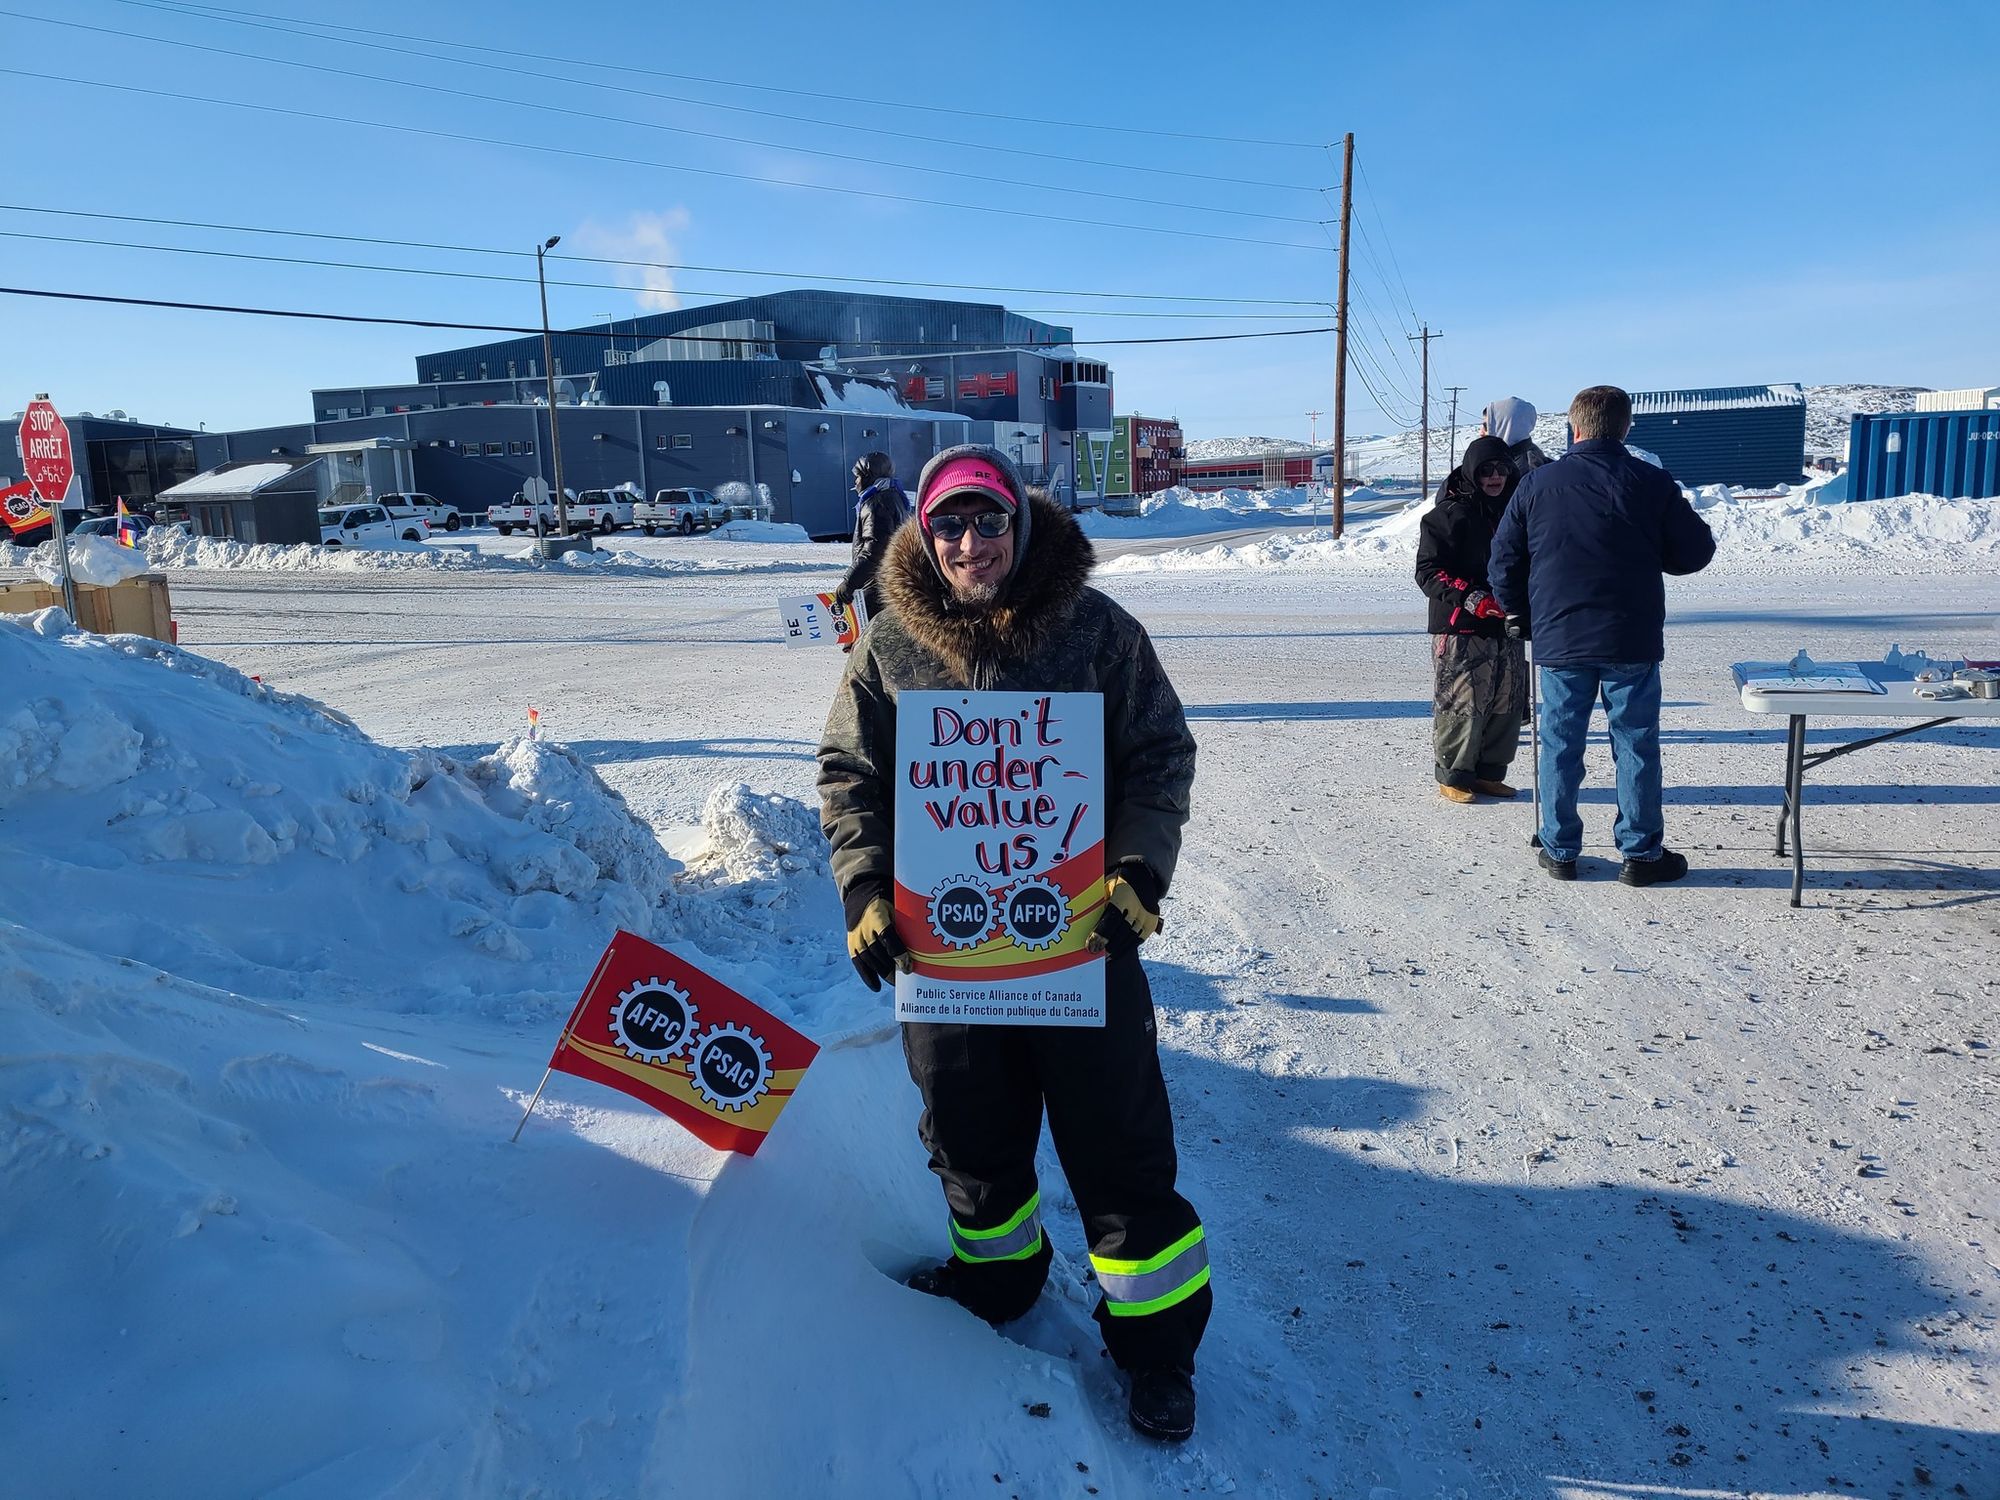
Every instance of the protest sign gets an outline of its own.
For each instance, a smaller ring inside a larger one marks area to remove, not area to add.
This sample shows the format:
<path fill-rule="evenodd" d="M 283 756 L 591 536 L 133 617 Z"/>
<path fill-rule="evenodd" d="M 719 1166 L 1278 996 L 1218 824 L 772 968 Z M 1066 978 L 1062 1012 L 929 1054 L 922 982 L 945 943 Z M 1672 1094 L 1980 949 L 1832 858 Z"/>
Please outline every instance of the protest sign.
<path fill-rule="evenodd" d="M 898 1020 L 1089 1026 L 1104 1024 L 1104 959 L 1087 947 L 1105 899 L 1103 700 L 1097 693 L 951 692 L 903 691 L 898 698 L 894 853 L 896 926 L 915 966 L 896 981 Z"/>
<path fill-rule="evenodd" d="M 779 611 L 787 645 L 792 647 L 834 644 L 848 647 L 857 639 L 867 620 L 867 610 L 861 596 L 857 595 L 845 606 L 837 606 L 829 593 L 782 597 L 779 601 Z"/>
<path fill-rule="evenodd" d="M 666 1114 L 714 1149 L 754 1155 L 819 1050 L 816 1044 L 674 952 L 623 930 L 617 931 L 558 1040 L 548 1067 L 616 1088 Z"/>

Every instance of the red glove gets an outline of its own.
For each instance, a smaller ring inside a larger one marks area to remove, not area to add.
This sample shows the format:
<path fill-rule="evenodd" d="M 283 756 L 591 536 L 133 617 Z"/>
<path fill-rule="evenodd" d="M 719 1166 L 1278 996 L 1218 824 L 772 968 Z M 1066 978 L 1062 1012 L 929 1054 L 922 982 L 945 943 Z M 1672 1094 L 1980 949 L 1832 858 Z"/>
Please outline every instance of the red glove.
<path fill-rule="evenodd" d="M 1493 599 L 1490 594 L 1483 590 L 1475 590 L 1466 596 L 1464 607 L 1477 619 L 1482 619 L 1499 621 L 1505 619 L 1506 613 Z"/>

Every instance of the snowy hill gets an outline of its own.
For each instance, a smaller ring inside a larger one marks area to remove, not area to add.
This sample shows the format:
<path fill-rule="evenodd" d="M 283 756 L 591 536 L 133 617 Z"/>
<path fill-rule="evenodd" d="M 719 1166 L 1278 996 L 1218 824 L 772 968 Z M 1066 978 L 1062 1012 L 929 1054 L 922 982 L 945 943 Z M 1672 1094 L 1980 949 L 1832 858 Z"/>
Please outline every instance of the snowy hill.
<path fill-rule="evenodd" d="M 1929 388 L 1870 384 L 1806 385 L 1807 411 L 1806 451 L 1809 456 L 1844 457 L 1852 413 L 1909 412 L 1917 395 Z M 1349 436 L 1349 450 L 1361 454 L 1363 479 L 1417 476 L 1420 434 L 1409 431 L 1382 436 Z M 1244 457 L 1307 451 L 1305 444 L 1263 437 L 1227 437 L 1193 441 L 1187 444 L 1189 458 Z M 1432 432 L 1430 470 L 1434 479 L 1451 468 L 1479 427 L 1479 410 L 1461 407 L 1455 453 L 1449 427 L 1436 428 Z M 1567 447 L 1566 405 L 1539 411 L 1534 440 L 1554 457 Z"/>
<path fill-rule="evenodd" d="M 1186 443 L 1186 457 L 1192 460 L 1209 460 L 1291 455 L 1311 451 L 1309 444 L 1293 440 L 1253 436 L 1193 440 Z"/>
<path fill-rule="evenodd" d="M 1807 456 L 1845 459 L 1852 415 L 1859 413 L 1895 413 L 1913 410 L 1916 396 L 1930 388 L 1863 384 L 1835 384 L 1804 387 L 1807 401 L 1806 448 Z"/>

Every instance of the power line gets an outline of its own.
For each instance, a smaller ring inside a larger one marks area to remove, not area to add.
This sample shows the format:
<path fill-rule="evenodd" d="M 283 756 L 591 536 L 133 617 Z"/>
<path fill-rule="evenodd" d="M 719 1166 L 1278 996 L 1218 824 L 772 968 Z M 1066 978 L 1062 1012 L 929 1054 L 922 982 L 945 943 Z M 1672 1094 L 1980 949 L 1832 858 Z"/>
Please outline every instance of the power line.
<path fill-rule="evenodd" d="M 1094 291 L 1069 288 L 1022 287 L 847 276 L 619 258 L 550 254 L 547 260 L 665 271 L 681 271 L 787 280 L 1048 296 L 1076 296 L 1108 299 L 1324 309 L 1329 304 L 1315 299 L 1236 298 L 1210 295 Z M 0 203 L 0 211 L 147 225 L 487 256 L 532 259 L 534 251 L 368 236 L 87 211 L 31 205 Z"/>
<path fill-rule="evenodd" d="M 1105 124 L 1069 119 L 1005 115 L 990 111 L 794 89 L 599 61 L 540 54 L 367 28 L 359 28 L 247 10 L 238 12 L 215 6 L 181 5 L 178 12 L 203 19 L 232 21 L 244 15 L 267 21 L 293 22 L 326 31 L 378 36 L 536 62 L 586 67 L 637 76 L 647 76 L 720 87 L 870 106 L 948 115 L 991 121 L 1225 144 L 1309 150 L 1320 150 L 1322 143 L 1222 135 Z"/>
<path fill-rule="evenodd" d="M 231 14 L 149 0 L 113 0 L 118 3 L 182 18 L 224 23 L 305 39 L 432 61 L 586 88 L 805 125 L 908 140 L 907 128 L 891 128 L 821 118 L 604 82 L 550 74 L 545 67 L 525 68 L 388 45 L 378 40 L 356 40 L 300 27 L 329 27 L 329 23 L 302 21 L 295 25 L 276 25 Z M 1311 193 L 1319 190 L 1307 185 L 1078 156 L 986 141 L 931 136 L 926 139 L 932 145 L 993 152 L 1072 164 L 1242 186 Z M 438 46 L 463 47 L 469 44 L 437 42 Z M 370 32 L 371 39 L 399 34 Z M 1002 116 L 981 116 L 989 120 L 1006 119 Z M 330 27 L 338 32 L 353 28 Z"/>
<path fill-rule="evenodd" d="M 1032 190 L 1281 223 L 1313 224 L 1319 221 L 1307 217 L 1192 203 L 1163 204 L 1159 198 L 1011 178 L 954 168 L 930 166 L 618 116 L 527 99 L 511 99 L 418 80 L 401 79 L 334 66 L 143 34 L 1 9 L 0 16 L 89 33 L 180 48 L 218 56 L 292 68 L 463 99 L 482 104 L 531 110 L 603 125 L 622 126 L 863 165 Z"/>
<path fill-rule="evenodd" d="M 539 278 L 485 272 L 340 261 L 315 257 L 289 257 L 220 249 L 150 244 L 130 241 L 0 230 L 1 238 L 328 269 L 532 285 L 538 284 Z M 1013 310 L 1025 316 L 1074 316 L 1147 318 L 1254 320 L 1292 320 L 1302 313 L 1233 313 L 1141 311 L 1110 309 L 1050 309 L 1022 308 Z M 575 289 L 626 291 L 645 290 L 614 283 L 547 279 L 546 285 Z M 741 291 L 675 287 L 671 290 L 682 295 L 734 300 L 747 294 Z"/>
<path fill-rule="evenodd" d="M 492 325 L 435 320 L 243 306 L 0 286 L 0 294 L 67 301 L 347 323 L 540 336 L 540 326 Z M 1333 327 L 1319 327 L 1246 332 L 1114 339 L 1067 339 L 1058 343 L 1009 345 L 1034 351 L 1082 346 L 1097 347 L 1202 343 L 1262 338 L 1333 334 Z M 922 340 L 920 348 L 995 348 L 993 341 Z M 565 336 L 610 338 L 619 336 L 615 330 L 564 330 Z M 667 334 L 655 337 L 666 341 L 713 342 L 711 337 Z"/>
<path fill-rule="evenodd" d="M 0 68 L 2 75 L 307 120 L 323 124 L 342 124 L 432 138 L 594 161 L 900 203 L 1135 232 L 1312 251 L 1320 247 L 1284 241 L 1042 213 L 1035 211 L 828 185 L 527 142 L 239 101 L 12 68 Z"/>
<path fill-rule="evenodd" d="M 1364 163 L 1359 170 L 1359 179 L 1369 200 L 1370 207 L 1375 216 L 1395 269 L 1397 281 L 1402 290 L 1404 303 L 1413 323 L 1418 320 L 1391 241 L 1381 214 L 1379 203 L 1368 180 Z"/>

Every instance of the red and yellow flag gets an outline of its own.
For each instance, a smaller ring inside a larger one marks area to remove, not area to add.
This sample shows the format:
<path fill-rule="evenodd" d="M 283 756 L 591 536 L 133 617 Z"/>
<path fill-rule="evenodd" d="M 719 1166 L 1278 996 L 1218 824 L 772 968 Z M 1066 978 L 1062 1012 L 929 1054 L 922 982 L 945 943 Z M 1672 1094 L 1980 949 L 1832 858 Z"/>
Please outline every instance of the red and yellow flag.
<path fill-rule="evenodd" d="M 17 484 L 0 489 L 0 518 L 17 536 L 51 524 L 52 518 L 47 506 L 40 500 L 32 484 L 25 480 Z"/>
<path fill-rule="evenodd" d="M 615 1088 L 666 1114 L 715 1149 L 754 1155 L 817 1054 L 818 1045 L 670 950 L 622 930 L 614 936 L 556 1045 L 549 1067 Z"/>

